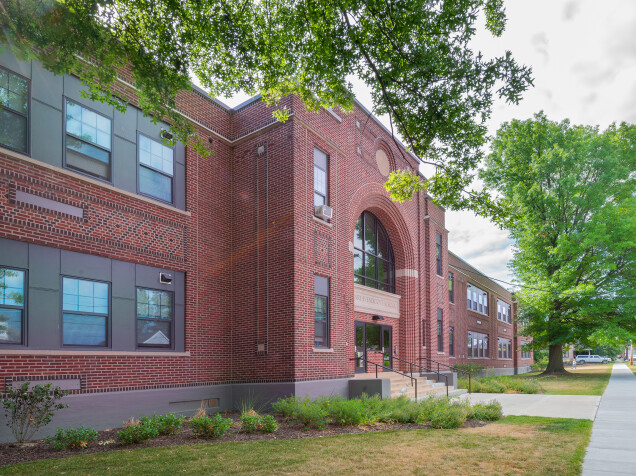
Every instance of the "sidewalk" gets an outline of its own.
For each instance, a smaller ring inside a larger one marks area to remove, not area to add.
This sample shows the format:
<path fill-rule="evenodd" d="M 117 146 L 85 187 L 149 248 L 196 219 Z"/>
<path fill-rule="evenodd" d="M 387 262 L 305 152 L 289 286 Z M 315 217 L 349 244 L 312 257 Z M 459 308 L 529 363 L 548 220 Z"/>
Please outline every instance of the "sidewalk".
<path fill-rule="evenodd" d="M 613 368 L 610 380 L 601 400 L 593 427 L 591 440 L 586 453 L 583 466 L 582 476 L 636 474 L 636 411 L 634 407 L 636 392 L 636 376 L 624 363 L 615 363 Z"/>
<path fill-rule="evenodd" d="M 586 395 L 559 395 L 525 394 L 474 393 L 472 394 L 464 394 L 459 398 L 475 403 L 485 403 L 496 399 L 502 406 L 503 415 L 519 415 L 558 418 L 569 418 L 594 420 L 602 397 Z"/>

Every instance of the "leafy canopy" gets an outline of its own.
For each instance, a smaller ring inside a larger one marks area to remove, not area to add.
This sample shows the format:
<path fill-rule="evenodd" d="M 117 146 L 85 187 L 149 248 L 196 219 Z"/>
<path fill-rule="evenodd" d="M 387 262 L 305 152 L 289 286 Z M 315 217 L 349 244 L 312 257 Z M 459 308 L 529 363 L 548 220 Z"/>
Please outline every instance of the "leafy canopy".
<path fill-rule="evenodd" d="M 395 131 L 400 133 L 413 153 L 440 170 L 425 185 L 441 204 L 452 208 L 467 207 L 500 219 L 503 211 L 495 206 L 486 192 L 466 192 L 473 178 L 472 170 L 479 163 L 486 138 L 485 122 L 490 116 L 494 95 L 516 103 L 531 81 L 529 68 L 518 65 L 510 54 L 487 60 L 469 48 L 480 13 L 485 19 L 485 26 L 494 36 L 502 34 L 505 24 L 503 0 L 181 0 L 6 0 L 0 10 L 1 41 L 23 57 L 40 59 L 51 72 L 76 74 L 89 88 L 88 97 L 125 109 L 126 98 L 117 98 L 113 89 L 119 71 L 128 70 L 137 89 L 142 110 L 156 118 L 165 118 L 172 124 L 175 140 L 190 141 L 201 155 L 209 154 L 203 141 L 193 134 L 193 126 L 175 111 L 177 91 L 189 89 L 192 74 L 212 96 L 229 95 L 241 89 L 250 94 L 260 92 L 268 103 L 277 103 L 285 94 L 298 94 L 310 109 L 339 106 L 351 110 L 354 94 L 347 77 L 358 75 L 371 89 L 376 114 L 389 113 Z M 280 109 L 274 115 L 285 120 L 287 111 Z"/>
<path fill-rule="evenodd" d="M 518 280 L 528 285 L 519 292 L 522 318 L 526 326 L 524 332 L 534 335 L 534 344 L 548 346 L 576 343 L 583 345 L 606 342 L 635 335 L 636 325 L 636 126 L 628 124 L 612 125 L 604 132 L 595 127 L 573 125 L 567 120 L 559 123 L 548 120 L 542 112 L 530 119 L 503 124 L 497 133 L 482 176 L 486 184 L 501 194 L 503 205 L 514 211 L 506 226 L 515 242 L 512 268 Z"/>

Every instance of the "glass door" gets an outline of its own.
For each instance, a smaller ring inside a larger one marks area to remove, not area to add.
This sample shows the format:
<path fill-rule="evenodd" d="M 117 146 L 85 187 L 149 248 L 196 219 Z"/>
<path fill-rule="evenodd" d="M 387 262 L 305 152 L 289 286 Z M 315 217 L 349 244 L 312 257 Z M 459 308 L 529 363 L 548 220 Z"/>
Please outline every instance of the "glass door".
<path fill-rule="evenodd" d="M 366 358 L 386 367 L 392 368 L 392 327 L 370 323 L 355 322 L 355 331 L 356 373 L 375 372 L 375 365 L 367 366 Z M 381 360 L 373 358 L 376 354 L 382 354 Z"/>

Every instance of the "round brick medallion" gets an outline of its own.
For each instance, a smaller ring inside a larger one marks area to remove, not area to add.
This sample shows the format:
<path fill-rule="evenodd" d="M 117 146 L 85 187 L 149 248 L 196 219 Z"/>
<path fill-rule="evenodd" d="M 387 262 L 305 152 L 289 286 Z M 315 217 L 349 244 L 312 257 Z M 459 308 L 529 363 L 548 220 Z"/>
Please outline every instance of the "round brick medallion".
<path fill-rule="evenodd" d="M 378 169 L 381 174 L 386 177 L 388 176 L 391 170 L 389 159 L 386 153 L 383 149 L 379 148 L 376 152 L 376 156 L 375 156 Z"/>

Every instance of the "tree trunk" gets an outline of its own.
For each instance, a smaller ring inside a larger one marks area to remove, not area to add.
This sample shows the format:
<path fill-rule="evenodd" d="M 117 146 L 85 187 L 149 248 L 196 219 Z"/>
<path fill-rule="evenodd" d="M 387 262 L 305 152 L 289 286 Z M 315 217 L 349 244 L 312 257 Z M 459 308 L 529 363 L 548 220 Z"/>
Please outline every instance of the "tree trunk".
<path fill-rule="evenodd" d="M 546 369 L 542 374 L 564 374 L 568 373 L 565 369 L 563 365 L 562 344 L 549 345 L 549 361 Z"/>

